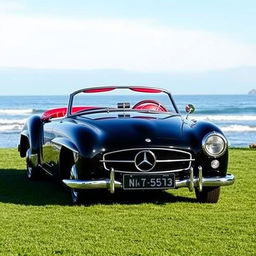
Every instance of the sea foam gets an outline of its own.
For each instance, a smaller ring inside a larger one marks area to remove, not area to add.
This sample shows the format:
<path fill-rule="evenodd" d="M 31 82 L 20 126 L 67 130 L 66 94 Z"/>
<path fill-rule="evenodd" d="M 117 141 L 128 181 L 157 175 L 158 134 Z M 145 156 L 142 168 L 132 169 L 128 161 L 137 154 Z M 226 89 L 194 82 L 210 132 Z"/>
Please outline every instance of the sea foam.
<path fill-rule="evenodd" d="M 256 126 L 252 126 L 238 125 L 229 125 L 231 126 L 226 126 L 220 127 L 222 131 L 227 132 L 256 132 Z"/>
<path fill-rule="evenodd" d="M 33 113 L 33 109 L 0 109 L 0 114 L 3 115 L 28 115 Z"/>
<path fill-rule="evenodd" d="M 194 115 L 193 118 L 197 120 L 215 121 L 256 121 L 256 115 Z"/>

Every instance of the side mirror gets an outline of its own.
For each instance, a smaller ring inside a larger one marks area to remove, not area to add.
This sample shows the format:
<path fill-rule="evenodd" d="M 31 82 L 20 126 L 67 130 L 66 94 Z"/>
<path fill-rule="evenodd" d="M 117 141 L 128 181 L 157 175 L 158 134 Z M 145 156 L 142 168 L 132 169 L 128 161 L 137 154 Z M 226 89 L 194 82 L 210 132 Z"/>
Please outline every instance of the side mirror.
<path fill-rule="evenodd" d="M 190 114 L 194 112 L 195 112 L 195 108 L 194 105 L 190 104 L 186 105 L 185 109 L 188 114 Z"/>
<path fill-rule="evenodd" d="M 188 118 L 189 114 L 191 114 L 195 112 L 195 108 L 194 105 L 190 104 L 188 104 L 187 106 L 186 104 L 185 110 L 187 114 L 186 118 Z"/>

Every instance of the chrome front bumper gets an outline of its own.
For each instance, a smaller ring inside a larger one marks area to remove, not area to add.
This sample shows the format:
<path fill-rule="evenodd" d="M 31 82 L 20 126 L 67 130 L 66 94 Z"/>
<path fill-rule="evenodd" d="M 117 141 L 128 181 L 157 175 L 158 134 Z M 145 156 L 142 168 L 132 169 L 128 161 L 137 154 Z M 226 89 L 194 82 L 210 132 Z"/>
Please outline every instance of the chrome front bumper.
<path fill-rule="evenodd" d="M 192 167 L 190 170 L 190 175 L 189 179 L 179 180 L 175 180 L 175 188 L 179 188 L 186 187 L 192 192 L 196 186 L 201 192 L 204 187 L 211 187 L 226 186 L 234 184 L 235 179 L 234 175 L 228 174 L 224 177 L 202 177 L 202 168 L 199 168 L 199 173 L 198 177 L 194 177 L 194 172 Z M 122 183 L 115 180 L 114 175 L 114 170 L 110 170 L 110 179 L 98 180 L 75 180 L 63 179 L 63 183 L 69 187 L 75 189 L 109 189 L 111 193 L 114 193 L 116 188 L 122 188 Z"/>

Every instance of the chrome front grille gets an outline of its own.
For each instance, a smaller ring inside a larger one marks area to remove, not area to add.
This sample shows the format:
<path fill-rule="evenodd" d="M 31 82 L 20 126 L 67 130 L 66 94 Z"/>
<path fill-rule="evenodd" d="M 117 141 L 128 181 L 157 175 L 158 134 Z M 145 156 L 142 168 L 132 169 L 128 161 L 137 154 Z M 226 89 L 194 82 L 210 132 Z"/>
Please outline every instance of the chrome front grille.
<path fill-rule="evenodd" d="M 127 173 L 138 173 L 145 172 L 152 173 L 175 172 L 184 170 L 188 170 L 191 166 L 193 159 L 191 153 L 186 151 L 182 150 L 167 148 L 133 148 L 129 149 L 125 149 L 105 153 L 102 160 L 100 160 L 103 164 L 104 168 L 109 171 L 113 168 L 116 172 Z"/>

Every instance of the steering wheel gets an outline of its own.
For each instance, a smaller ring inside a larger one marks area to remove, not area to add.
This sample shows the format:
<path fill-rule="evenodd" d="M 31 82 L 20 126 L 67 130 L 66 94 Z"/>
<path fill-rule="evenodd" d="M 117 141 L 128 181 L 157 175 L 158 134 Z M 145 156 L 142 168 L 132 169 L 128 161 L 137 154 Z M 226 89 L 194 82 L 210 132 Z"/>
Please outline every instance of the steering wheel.
<path fill-rule="evenodd" d="M 143 100 L 135 104 L 132 108 L 132 109 L 139 110 L 152 110 L 162 112 L 168 112 L 167 108 L 160 103 L 154 100 Z"/>

